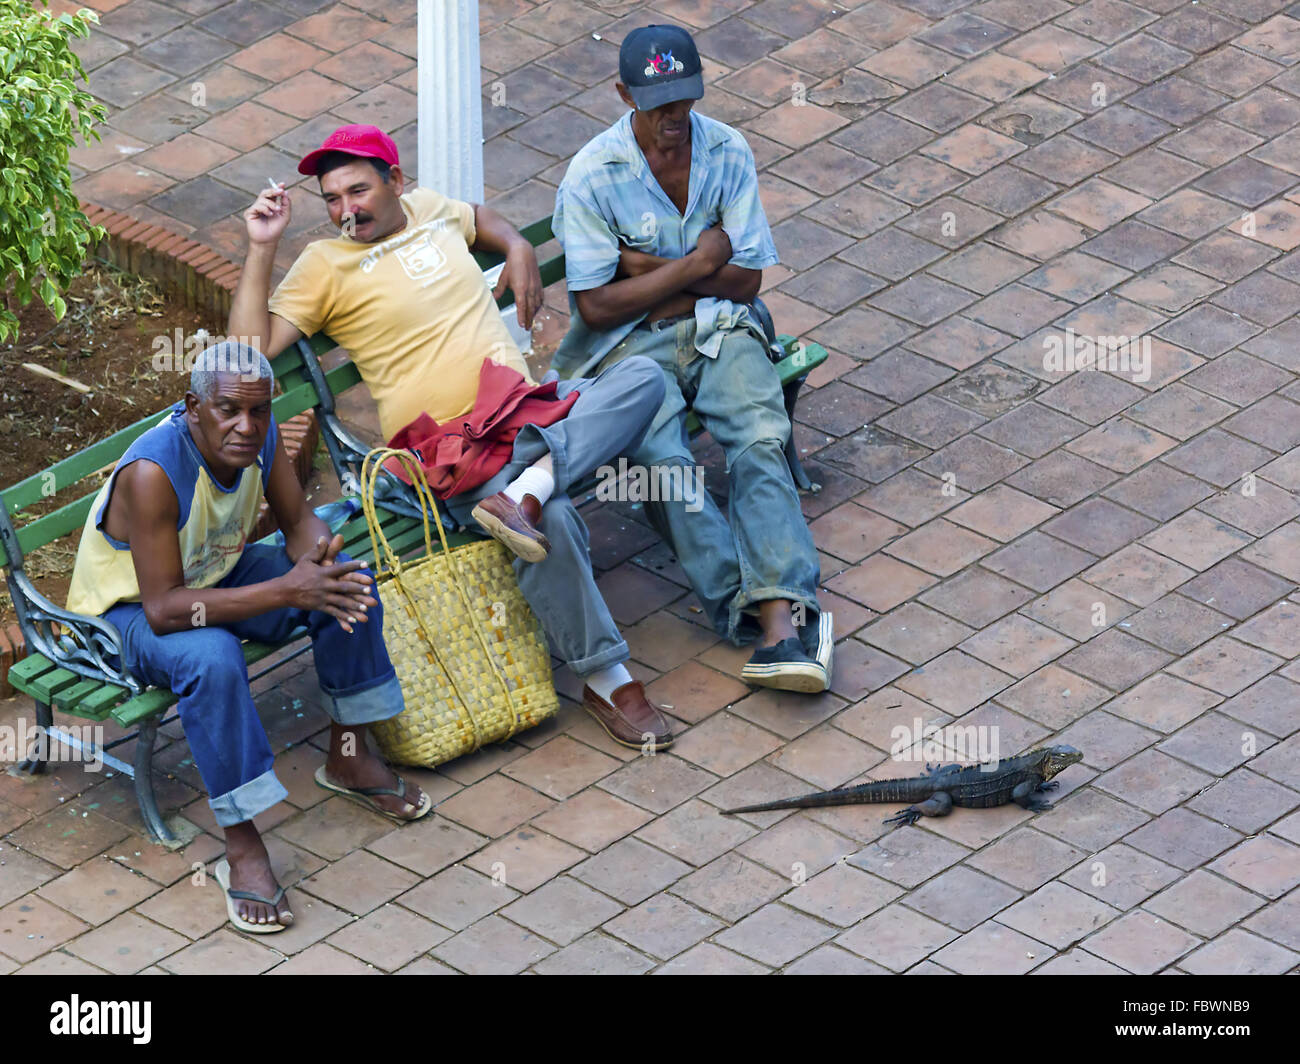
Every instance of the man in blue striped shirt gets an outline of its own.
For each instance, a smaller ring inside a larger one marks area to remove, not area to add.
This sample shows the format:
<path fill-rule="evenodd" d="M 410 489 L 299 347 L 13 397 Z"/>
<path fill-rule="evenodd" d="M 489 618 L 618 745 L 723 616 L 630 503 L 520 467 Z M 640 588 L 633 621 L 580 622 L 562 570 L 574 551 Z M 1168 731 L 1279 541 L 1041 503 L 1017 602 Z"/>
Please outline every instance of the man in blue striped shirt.
<path fill-rule="evenodd" d="M 759 645 L 741 673 L 750 683 L 812 693 L 829 686 L 833 637 L 830 616 L 817 608 L 818 559 L 782 449 L 791 431 L 777 372 L 768 359 L 762 328 L 747 305 L 759 292 L 762 269 L 779 261 L 759 198 L 753 155 L 740 132 L 691 110 L 703 93 L 700 59 L 691 36 L 676 26 L 651 26 L 631 31 L 621 44 L 618 93 L 632 111 L 587 144 L 573 160 L 558 191 L 553 228 L 565 251 L 572 325 L 552 364 L 563 375 L 587 375 L 636 354 L 658 361 L 667 379 L 666 398 L 632 461 L 646 471 L 651 489 L 646 511 L 677 554 L 715 630 L 739 644 L 756 639 Z M 729 475 L 729 524 L 707 492 L 685 492 L 673 485 L 698 484 L 684 423 L 689 405 L 724 451 Z"/>

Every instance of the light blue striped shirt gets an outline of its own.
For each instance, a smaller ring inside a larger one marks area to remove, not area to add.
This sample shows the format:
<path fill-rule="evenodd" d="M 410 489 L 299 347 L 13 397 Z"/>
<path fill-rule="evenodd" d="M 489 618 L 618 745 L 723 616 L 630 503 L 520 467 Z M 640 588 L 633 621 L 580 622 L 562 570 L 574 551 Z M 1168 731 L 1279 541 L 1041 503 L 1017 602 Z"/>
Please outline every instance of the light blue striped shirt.
<path fill-rule="evenodd" d="M 619 263 L 619 240 L 633 248 L 666 258 L 681 258 L 696 247 L 701 232 L 721 222 L 733 248 L 730 264 L 758 271 L 779 262 L 760 197 L 752 152 L 739 131 L 693 111 L 690 116 L 692 155 L 686 211 L 684 217 L 661 188 L 634 137 L 630 111 L 607 130 L 592 139 L 575 155 L 557 192 L 552 229 L 565 251 L 571 326 L 551 364 L 563 376 L 586 376 L 634 327 L 641 317 L 603 333 L 589 330 L 578 313 L 573 293 L 599 287 L 613 280 Z M 696 302 L 696 347 L 714 358 L 721 338 L 714 339 L 715 329 L 748 323 L 744 306 L 722 299 L 702 297 Z"/>

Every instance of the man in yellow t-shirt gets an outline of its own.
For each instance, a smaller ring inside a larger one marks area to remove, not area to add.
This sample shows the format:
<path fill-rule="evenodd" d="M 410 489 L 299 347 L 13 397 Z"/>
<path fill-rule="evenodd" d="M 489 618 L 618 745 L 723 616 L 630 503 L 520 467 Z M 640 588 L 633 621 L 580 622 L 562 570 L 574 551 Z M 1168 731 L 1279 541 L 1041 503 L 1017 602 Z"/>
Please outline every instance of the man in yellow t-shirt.
<path fill-rule="evenodd" d="M 341 235 L 309 244 L 268 300 L 270 277 L 279 240 L 290 219 L 290 195 L 280 186 L 264 190 L 245 214 L 250 247 L 232 304 L 229 331 L 274 355 L 301 337 L 324 331 L 348 351 L 377 403 L 382 431 L 389 440 L 425 414 L 450 435 L 468 436 L 464 426 L 496 411 L 495 391 L 503 378 L 526 390 L 535 384 L 492 299 L 511 287 L 519 324 L 527 330 L 541 305 L 542 286 L 535 254 L 529 242 L 493 210 L 406 186 L 394 142 L 374 126 L 347 126 L 337 130 L 299 163 L 299 172 L 317 176 L 327 210 Z M 649 359 L 629 359 L 594 378 L 559 382 L 549 373 L 557 401 L 576 396 L 564 419 L 524 424 L 514 439 L 508 462 L 489 479 L 445 500 L 458 521 L 474 520 L 513 551 L 519 587 L 546 630 L 554 650 L 584 682 L 584 705 L 615 741 L 630 747 L 662 749 L 672 743 L 669 724 L 624 666 L 630 652 L 596 586 L 588 553 L 588 531 L 564 491 L 596 469 L 639 445 L 664 395 L 663 373 Z M 471 251 L 504 254 L 505 264 L 495 294 L 489 290 Z M 488 361 L 507 370 L 483 374 Z"/>

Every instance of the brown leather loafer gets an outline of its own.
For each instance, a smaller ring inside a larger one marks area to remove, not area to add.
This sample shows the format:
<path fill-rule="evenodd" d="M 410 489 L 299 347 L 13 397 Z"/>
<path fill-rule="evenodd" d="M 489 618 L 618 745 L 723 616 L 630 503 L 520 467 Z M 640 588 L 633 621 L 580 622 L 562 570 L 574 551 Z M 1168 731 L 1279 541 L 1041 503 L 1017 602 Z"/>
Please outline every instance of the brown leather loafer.
<path fill-rule="evenodd" d="M 525 561 L 534 563 L 542 561 L 549 555 L 550 542 L 537 526 L 541 519 L 541 504 L 533 495 L 526 494 L 518 505 L 503 492 L 498 493 L 480 501 L 471 512 L 471 516 L 492 536 Z"/>
<path fill-rule="evenodd" d="M 613 706 L 587 687 L 583 687 L 583 706 L 601 725 L 613 740 L 623 746 L 648 751 L 666 749 L 673 741 L 668 723 L 660 710 L 646 698 L 643 684 L 633 681 L 615 689 L 612 693 Z"/>

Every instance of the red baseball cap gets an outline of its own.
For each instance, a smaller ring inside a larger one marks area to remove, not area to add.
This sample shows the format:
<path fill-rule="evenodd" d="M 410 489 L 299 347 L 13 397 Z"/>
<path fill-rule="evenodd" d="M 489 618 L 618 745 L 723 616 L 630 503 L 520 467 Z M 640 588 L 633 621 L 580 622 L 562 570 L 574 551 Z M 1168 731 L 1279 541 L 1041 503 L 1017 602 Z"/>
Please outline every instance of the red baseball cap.
<path fill-rule="evenodd" d="M 370 125 L 347 125 L 339 128 L 329 135 L 320 147 L 306 155 L 296 167 L 301 174 L 316 175 L 319 158 L 330 152 L 341 152 L 361 157 L 377 158 L 392 166 L 399 165 L 398 151 L 394 141 L 377 127 Z"/>

